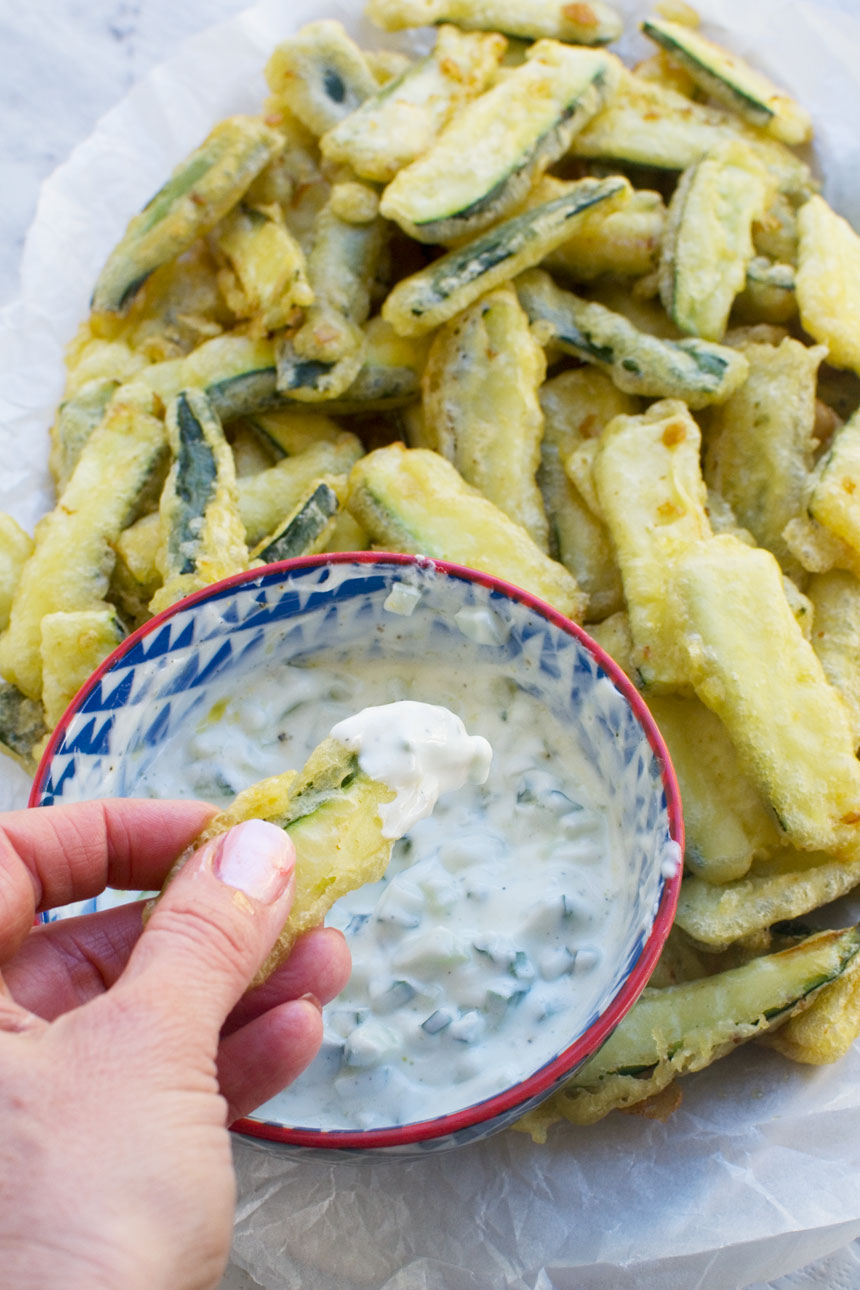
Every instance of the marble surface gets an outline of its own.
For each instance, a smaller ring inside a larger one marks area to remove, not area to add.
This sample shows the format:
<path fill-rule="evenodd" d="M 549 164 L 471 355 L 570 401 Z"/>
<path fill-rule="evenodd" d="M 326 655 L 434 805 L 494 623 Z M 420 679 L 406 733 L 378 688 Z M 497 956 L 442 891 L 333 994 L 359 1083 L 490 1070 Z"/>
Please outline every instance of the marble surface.
<path fill-rule="evenodd" d="M 35 211 L 40 183 L 89 132 L 97 119 L 152 67 L 175 51 L 182 40 L 207 26 L 228 19 L 245 6 L 245 0 L 79 0 L 27 0 L 26 4 L 0 0 L 0 46 L 4 55 L 0 99 L 0 306 L 14 299 L 17 289 L 19 261 L 27 229 Z M 860 1290 L 860 1250 L 856 1244 L 775 1283 L 772 1287 L 754 1286 L 752 1290 Z M 220 1290 L 258 1290 L 258 1282 L 238 1267 L 230 1265 Z M 860 10 L 860 0 L 822 0 L 831 6 L 856 15 Z M 279 1284 L 265 1290 L 284 1290 Z"/>

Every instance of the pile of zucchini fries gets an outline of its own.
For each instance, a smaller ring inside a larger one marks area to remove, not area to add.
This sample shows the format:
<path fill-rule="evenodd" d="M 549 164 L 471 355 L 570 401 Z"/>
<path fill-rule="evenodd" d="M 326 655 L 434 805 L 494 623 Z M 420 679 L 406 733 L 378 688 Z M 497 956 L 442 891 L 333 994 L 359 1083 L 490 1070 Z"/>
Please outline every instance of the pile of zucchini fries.
<path fill-rule="evenodd" d="M 193 590 L 254 565 L 311 552 L 373 548 L 422 553 L 486 570 L 527 588 L 586 626 L 640 687 L 666 738 L 681 785 L 689 844 L 677 922 L 647 991 L 602 1051 L 523 1125 L 540 1141 L 556 1119 L 589 1122 L 620 1106 L 666 1113 L 677 1099 L 675 1079 L 754 1037 L 805 1063 L 835 1060 L 860 1032 L 860 932 L 809 929 L 817 910 L 860 885 L 860 237 L 823 199 L 799 148 L 811 137 L 808 114 L 755 69 L 706 38 L 683 3 L 642 25 L 654 51 L 631 70 L 606 48 L 621 32 L 621 17 L 606 4 L 523 0 L 370 0 L 369 15 L 384 30 L 436 25 L 432 52 L 413 61 L 390 49 L 360 49 L 336 21 L 316 21 L 279 45 L 265 69 L 271 93 L 260 114 L 223 120 L 130 224 L 96 282 L 90 316 L 69 348 L 67 388 L 50 436 L 57 505 L 31 536 L 0 516 L 0 740 L 29 769 L 77 686 L 128 631 Z"/>

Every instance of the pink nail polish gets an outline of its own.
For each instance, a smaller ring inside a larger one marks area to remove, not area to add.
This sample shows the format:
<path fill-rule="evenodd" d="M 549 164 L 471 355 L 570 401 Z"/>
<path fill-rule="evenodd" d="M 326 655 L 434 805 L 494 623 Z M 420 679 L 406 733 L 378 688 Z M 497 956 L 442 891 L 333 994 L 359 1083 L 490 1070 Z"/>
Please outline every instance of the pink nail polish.
<path fill-rule="evenodd" d="M 283 894 L 292 876 L 295 862 L 295 851 L 292 843 L 282 829 L 265 821 L 252 819 L 235 826 L 216 840 L 212 866 L 213 874 L 227 885 L 241 891 L 260 903 L 271 904 Z"/>

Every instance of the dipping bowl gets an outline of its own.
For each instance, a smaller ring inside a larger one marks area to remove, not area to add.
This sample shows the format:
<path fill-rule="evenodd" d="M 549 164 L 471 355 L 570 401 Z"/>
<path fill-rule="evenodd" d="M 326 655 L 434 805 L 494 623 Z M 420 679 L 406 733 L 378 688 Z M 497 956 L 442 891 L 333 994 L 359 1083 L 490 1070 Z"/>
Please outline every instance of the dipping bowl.
<path fill-rule="evenodd" d="M 525 1058 L 516 1082 L 483 1100 L 422 1121 L 367 1129 L 329 1129 L 293 1124 L 258 1113 L 234 1124 L 235 1131 L 294 1154 L 391 1153 L 409 1157 L 478 1140 L 507 1126 L 545 1099 L 600 1047 L 638 997 L 656 962 L 672 922 L 680 883 L 683 830 L 678 789 L 665 746 L 641 698 L 614 662 L 576 625 L 528 593 L 483 573 L 414 556 L 378 552 L 307 557 L 237 575 L 173 606 L 130 636 L 81 689 L 56 729 L 35 777 L 31 806 L 138 794 L 141 776 L 168 743 L 202 717 L 226 682 L 236 694 L 263 659 L 307 662 L 335 648 L 357 669 L 380 660 L 444 660 L 456 643 L 458 665 L 494 665 L 545 705 L 571 732 L 607 790 L 616 841 L 632 879 L 627 885 L 620 942 L 613 952 L 611 980 L 587 1018 L 552 1056 L 533 1069 Z M 117 903 L 116 892 L 45 916 L 49 919 Z M 462 627 L 477 620 L 484 624 L 479 632 Z"/>

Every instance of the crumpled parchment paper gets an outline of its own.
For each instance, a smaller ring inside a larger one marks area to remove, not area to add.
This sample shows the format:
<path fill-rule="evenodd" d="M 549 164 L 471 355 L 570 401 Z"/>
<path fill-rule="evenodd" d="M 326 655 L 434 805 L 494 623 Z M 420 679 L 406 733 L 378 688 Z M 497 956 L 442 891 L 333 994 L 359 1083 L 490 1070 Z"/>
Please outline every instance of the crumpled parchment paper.
<path fill-rule="evenodd" d="M 414 1162 L 363 1159 L 335 1164 L 300 1162 L 244 1139 L 234 1141 L 240 1188 L 233 1258 L 269 1290 L 480 1290 L 729 1290 L 774 1278 L 844 1246 L 860 1233 L 860 1050 L 833 1068 L 792 1067 L 772 1052 L 750 1047 L 685 1082 L 684 1104 L 665 1124 L 619 1114 L 591 1128 L 562 1127 L 544 1148 L 511 1131 L 488 1142 Z M 359 0 L 268 0 L 189 42 L 114 109 L 45 185 L 23 259 L 21 300 L 0 314 L 0 506 L 30 527 L 51 502 L 46 465 L 48 425 L 62 388 L 62 351 L 86 311 L 91 286 L 111 245 L 176 162 L 226 113 L 256 110 L 265 91 L 261 69 L 274 43 L 312 17 L 339 17 L 366 42 L 396 44 L 362 23 Z M 814 158 L 830 200 L 860 228 L 860 21 L 820 4 L 767 0 L 701 0 L 698 6 L 715 36 L 753 59 L 812 110 L 816 127 Z M 25 804 L 29 784 L 10 762 L 0 767 L 0 810 Z M 618 0 L 631 28 L 651 9 L 639 0 Z M 646 53 L 646 44 L 633 34 L 620 48 L 626 56 Z"/>

